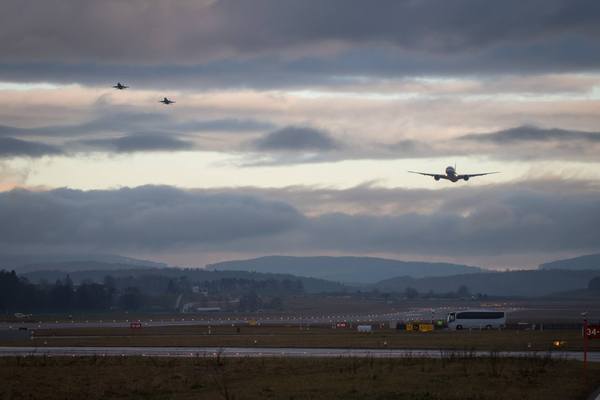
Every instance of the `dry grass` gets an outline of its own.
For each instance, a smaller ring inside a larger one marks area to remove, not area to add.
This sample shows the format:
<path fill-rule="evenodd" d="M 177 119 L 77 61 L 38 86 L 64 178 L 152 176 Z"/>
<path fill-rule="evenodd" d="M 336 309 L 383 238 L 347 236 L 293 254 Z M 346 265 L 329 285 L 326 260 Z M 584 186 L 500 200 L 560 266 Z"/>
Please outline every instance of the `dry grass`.
<path fill-rule="evenodd" d="M 84 399 L 88 400 L 112 398 L 153 399 L 419 399 L 442 399 L 524 399 L 583 399 L 600 384 L 600 365 L 591 365 L 587 381 L 583 381 L 581 363 L 544 359 L 502 359 L 493 356 L 483 359 L 447 357 L 440 360 L 412 359 L 257 359 L 244 358 L 230 359 L 209 358 L 167 359 L 133 357 L 129 358 L 107 358 L 99 357 L 77 358 L 0 358 L 0 399 Z"/>

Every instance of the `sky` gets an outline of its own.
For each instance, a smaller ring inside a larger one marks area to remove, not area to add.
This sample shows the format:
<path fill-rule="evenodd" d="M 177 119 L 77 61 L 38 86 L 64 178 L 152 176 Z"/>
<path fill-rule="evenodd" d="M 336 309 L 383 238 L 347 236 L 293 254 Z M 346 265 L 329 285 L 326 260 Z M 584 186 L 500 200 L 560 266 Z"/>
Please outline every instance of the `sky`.
<path fill-rule="evenodd" d="M 594 0 L 507 0 L 503 2 L 410 0 L 359 1 L 355 0 L 197 0 L 105 0 L 4 0 L 0 22 L 0 252 L 115 253 L 188 266 L 273 254 L 381 256 L 405 260 L 448 261 L 499 269 L 532 268 L 543 262 L 600 251 L 600 3 Z M 458 173 L 502 172 L 454 184 L 407 172 L 442 173 L 447 165 L 456 165 Z M 122 91 L 112 88 L 118 81 L 131 87 Z M 158 101 L 165 96 L 177 102 L 167 106 Z"/>

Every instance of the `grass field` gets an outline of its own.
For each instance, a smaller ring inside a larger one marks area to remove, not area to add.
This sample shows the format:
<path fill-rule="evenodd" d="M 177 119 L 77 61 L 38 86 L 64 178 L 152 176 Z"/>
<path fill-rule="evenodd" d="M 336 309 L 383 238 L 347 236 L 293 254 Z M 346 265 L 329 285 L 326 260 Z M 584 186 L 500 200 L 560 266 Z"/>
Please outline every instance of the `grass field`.
<path fill-rule="evenodd" d="M 525 399 L 585 399 L 600 383 L 600 365 L 591 365 L 585 380 L 582 375 L 581 363 L 543 358 L 533 359 L 504 359 L 492 356 L 484 359 L 469 358 L 419 359 L 316 359 L 186 358 L 168 359 L 133 357 L 121 358 L 88 357 L 84 358 L 47 358 L 37 357 L 0 359 L 0 399 L 84 399 L 89 400 L 112 398 L 153 399 L 406 399 L 418 400 L 448 399 L 452 400 Z"/>
<path fill-rule="evenodd" d="M 246 326 L 242 327 L 220 326 L 207 327 L 193 326 L 181 326 L 177 327 L 147 327 L 137 330 L 126 328 L 93 328 L 42 330 L 35 331 L 34 340 L 11 342 L 0 342 L 0 345 L 53 346 L 199 346 L 222 347 L 236 346 L 251 347 L 316 347 L 438 349 L 521 351 L 525 350 L 546 351 L 554 348 L 553 342 L 557 340 L 563 342 L 562 350 L 582 350 L 583 342 L 580 330 L 513 331 L 515 330 L 491 331 L 439 331 L 424 333 L 398 331 L 391 329 L 378 329 L 369 334 L 359 333 L 352 329 L 333 329 L 329 327 L 314 327 L 301 329 L 296 326 Z M 600 340 L 590 342 L 590 351 L 600 351 Z"/>

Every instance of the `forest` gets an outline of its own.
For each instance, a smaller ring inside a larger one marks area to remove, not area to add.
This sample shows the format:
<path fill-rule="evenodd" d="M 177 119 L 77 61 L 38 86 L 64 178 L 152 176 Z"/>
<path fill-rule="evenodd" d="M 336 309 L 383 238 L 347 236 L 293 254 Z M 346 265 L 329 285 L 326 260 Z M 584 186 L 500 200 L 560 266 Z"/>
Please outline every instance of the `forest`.
<path fill-rule="evenodd" d="M 107 274 L 102 282 L 84 281 L 75 285 L 68 274 L 52 283 L 44 281 L 33 283 L 12 271 L 0 270 L 0 313 L 31 312 L 107 311 L 112 310 L 139 310 L 170 311 L 176 310 L 182 299 L 204 305 L 217 303 L 232 304 L 232 311 L 253 311 L 263 308 L 281 309 L 284 296 L 303 294 L 304 288 L 301 280 L 280 279 L 255 280 L 240 278 L 224 278 L 208 281 L 191 281 L 185 276 L 177 278 L 157 275 L 116 277 Z"/>

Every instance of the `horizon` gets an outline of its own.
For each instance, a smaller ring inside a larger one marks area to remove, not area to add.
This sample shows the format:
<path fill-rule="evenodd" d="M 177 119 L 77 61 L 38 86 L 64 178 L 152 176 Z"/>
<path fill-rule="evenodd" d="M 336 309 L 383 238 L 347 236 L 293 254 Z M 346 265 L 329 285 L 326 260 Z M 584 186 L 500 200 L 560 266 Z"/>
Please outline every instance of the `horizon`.
<path fill-rule="evenodd" d="M 525 266 L 509 268 L 493 268 L 480 265 L 459 263 L 441 260 L 436 260 L 432 261 L 427 259 L 422 260 L 405 258 L 403 259 L 383 256 L 369 255 L 370 256 L 349 254 L 339 255 L 329 255 L 325 254 L 311 255 L 269 254 L 247 257 L 221 259 L 201 265 L 187 264 L 175 264 L 153 258 L 135 257 L 118 254 L 99 253 L 95 254 L 91 253 L 41 253 L 37 254 L 11 253 L 5 253 L 1 256 L 16 257 L 25 257 L 30 256 L 41 257 L 48 256 L 54 258 L 46 263 L 56 263 L 60 264 L 74 262 L 97 262 L 113 264 L 119 264 L 118 259 L 114 262 L 108 261 L 98 261 L 97 258 L 108 257 L 122 257 L 128 259 L 133 262 L 133 265 L 141 265 L 135 262 L 145 262 L 163 264 L 167 268 L 194 269 L 202 269 L 207 270 L 211 267 L 223 263 L 253 261 L 268 258 L 295 258 L 299 259 L 308 258 L 335 258 L 333 259 L 345 258 L 372 259 L 408 263 L 445 264 L 449 266 L 456 266 L 476 268 L 488 272 L 503 272 L 539 270 L 541 266 L 545 264 L 578 258 L 599 255 L 597 254 L 582 254 L 578 256 L 556 259 L 552 259 L 534 266 Z M 21 265 L 26 266 L 43 263 L 43 261 L 38 262 L 33 262 Z M 64 257 L 68 257 L 67 260 L 59 261 Z M 58 262 L 55 258 L 59 258 Z"/>

